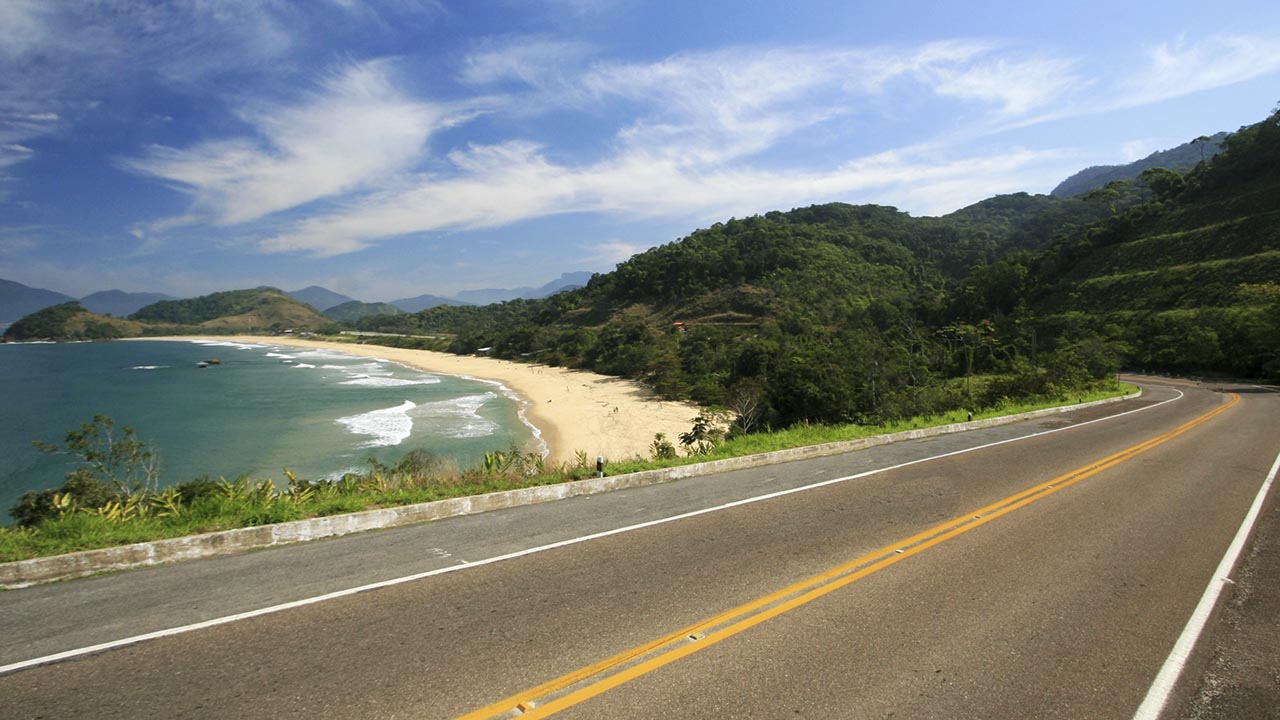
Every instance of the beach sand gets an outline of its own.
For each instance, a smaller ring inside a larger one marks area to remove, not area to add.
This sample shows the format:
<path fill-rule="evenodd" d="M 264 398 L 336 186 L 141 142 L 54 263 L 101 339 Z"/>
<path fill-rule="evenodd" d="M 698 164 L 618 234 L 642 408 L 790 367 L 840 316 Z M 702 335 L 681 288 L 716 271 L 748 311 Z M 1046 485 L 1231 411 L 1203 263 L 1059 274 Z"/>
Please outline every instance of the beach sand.
<path fill-rule="evenodd" d="M 593 464 L 597 455 L 613 461 L 650 457 L 650 447 L 655 433 L 664 433 L 671 442 L 678 443 L 678 434 L 688 432 L 699 409 L 696 405 L 660 400 L 637 382 L 569 369 L 471 356 L 332 341 L 315 341 L 289 337 L 241 336 L 210 336 L 190 339 L 216 340 L 332 350 L 358 356 L 382 358 L 426 371 L 500 382 L 527 403 L 525 418 L 539 430 L 548 448 L 550 461 L 557 463 L 573 460 L 576 451 L 585 451 Z"/>

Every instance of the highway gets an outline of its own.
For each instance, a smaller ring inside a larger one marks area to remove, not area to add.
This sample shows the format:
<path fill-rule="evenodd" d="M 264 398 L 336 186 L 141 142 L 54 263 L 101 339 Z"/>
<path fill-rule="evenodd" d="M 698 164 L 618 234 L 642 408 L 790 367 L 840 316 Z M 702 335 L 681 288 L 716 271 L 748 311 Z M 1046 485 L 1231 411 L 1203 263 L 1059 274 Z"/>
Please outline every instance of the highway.
<path fill-rule="evenodd" d="M 164 717 L 311 718 L 1132 718 L 1209 585 L 1222 584 L 1225 605 L 1238 589 L 1214 576 L 1280 454 L 1280 393 L 1258 386 L 1146 382 L 1142 398 L 1012 425 L 816 459 L 302 545 L 0 593 L 0 718 Z M 1184 717 L 1226 636 L 1217 611 L 1160 717 Z M 1274 526 L 1279 491 L 1272 490 L 1258 517 Z M 118 647 L 82 653 L 82 649 L 124 640 Z"/>

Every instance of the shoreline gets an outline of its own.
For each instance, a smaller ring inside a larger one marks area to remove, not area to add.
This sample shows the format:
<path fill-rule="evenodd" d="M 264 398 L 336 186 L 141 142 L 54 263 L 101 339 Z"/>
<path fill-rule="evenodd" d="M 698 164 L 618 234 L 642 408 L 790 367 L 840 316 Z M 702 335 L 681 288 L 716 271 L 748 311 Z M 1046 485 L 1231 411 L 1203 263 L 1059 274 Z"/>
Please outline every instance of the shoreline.
<path fill-rule="evenodd" d="M 644 386 L 629 380 L 570 369 L 487 358 L 365 344 L 271 336 L 236 335 L 192 336 L 136 339 L 142 340 L 217 341 L 327 350 L 362 357 L 376 357 L 425 371 L 496 384 L 504 389 L 503 395 L 519 403 L 521 419 L 533 429 L 534 439 L 546 448 L 549 463 L 573 462 L 576 451 L 586 452 L 589 462 L 602 455 L 607 461 L 622 461 L 636 457 L 647 458 L 654 434 L 661 432 L 674 442 L 681 432 L 687 432 L 700 408 L 691 404 L 656 399 Z"/>

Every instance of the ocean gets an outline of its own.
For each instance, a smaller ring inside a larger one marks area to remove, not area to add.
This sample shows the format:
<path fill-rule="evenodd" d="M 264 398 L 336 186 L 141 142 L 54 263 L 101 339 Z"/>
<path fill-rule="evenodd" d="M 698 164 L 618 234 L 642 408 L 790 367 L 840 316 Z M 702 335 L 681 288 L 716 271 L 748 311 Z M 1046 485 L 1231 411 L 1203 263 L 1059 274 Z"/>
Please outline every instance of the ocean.
<path fill-rule="evenodd" d="M 370 456 L 391 463 L 413 449 L 424 449 L 466 468 L 479 463 L 486 451 L 505 450 L 514 444 L 531 451 L 541 447 L 535 431 L 523 419 L 519 402 L 502 386 L 482 381 L 424 372 L 385 361 L 325 351 L 216 341 L 133 341 L 123 342 L 57 344 L 0 344 L 0 515 L 6 512 L 25 491 L 57 487 L 74 464 L 69 456 L 42 454 L 31 441 L 61 442 L 67 433 L 101 413 L 135 430 L 138 438 L 159 454 L 162 487 L 202 476 L 234 478 L 244 474 L 283 482 L 285 468 L 304 479 L 334 478 L 347 471 L 367 469 Z M 215 357 L 221 363 L 202 368 L 197 364 Z"/>

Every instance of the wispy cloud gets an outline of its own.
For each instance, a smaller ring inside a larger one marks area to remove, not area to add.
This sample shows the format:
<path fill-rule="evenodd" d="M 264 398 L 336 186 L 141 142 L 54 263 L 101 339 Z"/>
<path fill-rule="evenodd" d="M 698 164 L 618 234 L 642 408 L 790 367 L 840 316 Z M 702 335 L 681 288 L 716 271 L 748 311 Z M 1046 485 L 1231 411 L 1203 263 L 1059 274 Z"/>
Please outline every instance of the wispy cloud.
<path fill-rule="evenodd" d="M 756 159 L 796 135 L 837 121 L 846 122 L 867 108 L 868 98 L 883 92 L 893 83 L 905 83 L 987 105 L 996 116 L 1028 111 L 1070 89 L 1070 77 L 1048 86 L 1042 77 L 1066 64 L 1000 53 L 992 46 L 974 43 L 946 43 L 893 52 L 742 48 L 674 56 L 650 63 L 591 63 L 572 77 L 563 64 L 578 51 L 537 41 L 487 50 L 468 63 L 463 79 L 476 85 L 518 78 L 532 88 L 531 95 L 548 88 L 544 78 L 555 74 L 557 98 L 570 105 L 605 104 L 630 108 L 629 119 L 617 128 L 609 150 L 597 160 L 577 165 L 552 160 L 551 147 L 523 140 L 470 146 L 447 153 L 448 164 L 419 175 L 412 187 L 348 198 L 337 211 L 318 213 L 264 240 L 259 247 L 265 252 L 304 252 L 323 257 L 355 252 L 386 238 L 436 230 L 491 228 L 549 215 L 588 212 L 607 213 L 633 219 L 670 218 L 707 219 L 865 193 L 910 182 L 936 188 L 977 171 L 1017 168 L 1041 160 L 1043 155 L 1016 151 L 991 158 L 925 158 L 906 151 L 817 167 L 778 167 Z M 970 182 L 963 199 L 973 201 L 998 181 Z M 918 207 L 930 212 L 951 209 L 926 200 L 920 189 Z M 532 71 L 521 64 L 524 58 L 537 58 Z M 948 187 L 948 202 L 960 194 Z"/>
<path fill-rule="evenodd" d="M 48 6 L 38 0 L 6 0 L 0 7 L 0 54 L 6 55 L 11 59 L 24 54 L 39 47 L 45 39 L 45 16 L 48 11 Z"/>
<path fill-rule="evenodd" d="M 409 100 L 392 82 L 389 62 L 367 62 L 347 68 L 327 79 L 323 86 L 295 105 L 244 110 L 241 117 L 257 131 L 257 137 L 210 141 L 188 148 L 153 147 L 142 157 L 121 161 L 126 168 L 175 183 L 194 198 L 192 218 L 206 216 L 218 224 L 244 223 L 319 199 L 377 186 L 420 162 L 429 135 L 465 115 L 456 108 Z"/>
<path fill-rule="evenodd" d="M 552 164 L 535 146 L 513 144 L 474 148 L 450 157 L 465 174 L 424 184 L 412 191 L 376 197 L 337 213 L 313 217 L 260 244 L 265 252 L 306 252 L 323 258 L 355 251 L 385 238 L 433 230 L 493 228 L 532 218 L 579 212 L 604 212 L 631 219 L 684 218 L 701 221 L 844 198 L 851 193 L 879 194 L 894 190 L 910 189 L 909 202 L 921 213 L 945 212 L 993 193 L 1021 189 L 1005 179 L 1011 174 L 1024 174 L 1034 165 L 1059 158 L 1057 153 L 1021 151 L 986 157 L 946 159 L 909 152 L 887 153 L 861 159 L 828 171 L 810 172 L 736 168 L 693 173 L 677 163 L 645 161 L 634 157 L 619 158 L 580 169 Z"/>
<path fill-rule="evenodd" d="M 855 48 L 743 47 L 681 53 L 649 61 L 614 61 L 587 44 L 548 37 L 504 37 L 482 41 L 455 67 L 462 99 L 447 102 L 416 98 L 393 83 L 390 63 L 374 61 L 351 66 L 293 104 L 249 105 L 239 113 L 253 133 L 179 148 L 155 147 L 124 163 L 129 169 L 168 181 L 193 196 L 192 208 L 183 220 L 167 219 L 149 229 L 162 230 L 187 221 L 240 226 L 261 251 L 329 257 L 356 252 L 387 239 L 434 231 L 493 228 L 557 214 L 601 213 L 629 219 L 711 219 L 833 199 L 885 201 L 925 214 L 943 213 L 991 194 L 1045 186 L 1070 163 L 1059 151 L 937 142 L 885 152 L 841 150 L 839 141 L 825 159 L 792 159 L 788 150 L 814 136 L 853 137 L 860 126 L 884 122 L 884 108 L 918 100 L 949 100 L 969 139 L 1054 118 L 1140 105 L 1280 70 L 1280 44 L 1270 39 L 1233 37 L 1153 46 L 1131 72 L 1117 80 L 1089 74 L 1088 60 L 982 40 L 949 40 L 908 47 Z M 524 123 L 506 121 L 544 112 L 571 113 L 594 132 L 594 153 L 559 145 L 556 133 L 530 140 Z M 429 140 L 484 113 L 491 118 L 483 142 L 461 143 L 428 154 Z M 272 227 L 249 224 L 272 216 Z"/>
<path fill-rule="evenodd" d="M 1280 71 L 1280 38 L 1272 36 L 1216 35 L 1197 42 L 1179 41 L 1155 44 L 1145 48 L 1144 63 L 1120 85 L 1121 93 L 1115 104 L 1123 106 L 1140 106 L 1245 81 Z"/>
<path fill-rule="evenodd" d="M 545 89 L 566 84 L 565 71 L 576 66 L 592 52 L 591 47 L 584 43 L 544 37 L 505 37 L 487 39 L 464 58 L 459 80 L 469 85 L 485 85 L 503 82 L 516 81 L 531 87 Z"/>
<path fill-rule="evenodd" d="M 1189 43 L 1185 38 L 1146 46 L 1132 64 L 1117 72 L 1099 73 L 1090 83 L 1089 94 L 1078 95 L 1061 104 L 1044 104 L 1044 110 L 1013 118 L 999 129 L 1023 127 L 1066 118 L 1084 117 L 1155 104 L 1239 83 L 1280 72 L 1280 39 L 1271 35 L 1217 35 Z"/>
<path fill-rule="evenodd" d="M 616 240 L 609 240 L 589 245 L 580 246 L 585 253 L 579 260 L 586 265 L 595 266 L 605 266 L 618 264 L 647 249 L 647 246 Z"/>
<path fill-rule="evenodd" d="M 934 91 L 941 95 L 987 102 L 997 106 L 1002 117 L 1020 117 L 1060 101 L 1080 88 L 1085 83 L 1077 73 L 1075 61 L 1046 57 L 1032 57 L 1015 60 L 999 58 L 991 62 L 956 66 L 926 67 L 920 71 L 932 80 Z"/>

